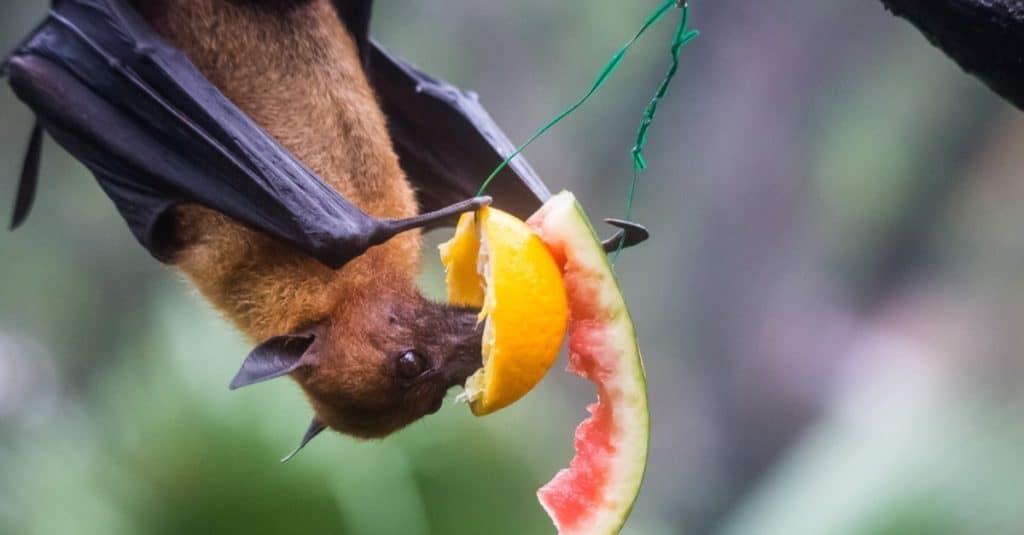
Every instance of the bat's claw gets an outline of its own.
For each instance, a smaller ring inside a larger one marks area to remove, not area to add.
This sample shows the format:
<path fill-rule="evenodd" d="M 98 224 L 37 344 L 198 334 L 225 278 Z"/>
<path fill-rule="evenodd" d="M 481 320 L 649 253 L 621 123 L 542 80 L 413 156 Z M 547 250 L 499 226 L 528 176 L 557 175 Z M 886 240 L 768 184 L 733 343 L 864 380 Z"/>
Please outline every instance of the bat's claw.
<path fill-rule="evenodd" d="M 43 135 L 41 123 L 37 120 L 33 128 L 23 162 L 22 170 L 18 184 L 13 214 L 8 228 L 13 231 L 17 229 L 27 218 L 35 198 L 38 182 Z"/>
<path fill-rule="evenodd" d="M 285 463 L 293 458 L 314 438 L 328 427 L 316 418 L 314 418 L 308 428 L 297 447 L 286 456 L 280 460 L 281 463 Z"/>
<path fill-rule="evenodd" d="M 432 213 L 435 214 L 442 214 L 441 217 L 446 217 L 466 212 L 478 210 L 493 203 L 492 197 L 484 195 L 471 198 L 461 202 L 449 206 Z"/>
<path fill-rule="evenodd" d="M 448 206 L 435 211 L 404 219 L 388 220 L 384 221 L 384 234 L 390 237 L 408 230 L 429 226 L 465 212 L 474 211 L 491 204 L 493 200 L 490 196 L 477 196 Z"/>
<path fill-rule="evenodd" d="M 606 253 L 612 253 L 617 251 L 620 247 L 627 248 L 637 245 L 647 240 L 650 236 L 648 229 L 640 224 L 620 219 L 612 218 L 605 218 L 605 222 L 620 229 L 614 236 L 606 240 L 602 244 Z"/>

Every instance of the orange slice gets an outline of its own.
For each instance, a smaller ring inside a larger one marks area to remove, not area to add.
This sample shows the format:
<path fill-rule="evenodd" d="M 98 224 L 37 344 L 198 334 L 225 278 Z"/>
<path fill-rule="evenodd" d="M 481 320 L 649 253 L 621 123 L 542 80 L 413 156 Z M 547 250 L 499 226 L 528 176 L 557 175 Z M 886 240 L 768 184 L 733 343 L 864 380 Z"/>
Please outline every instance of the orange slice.
<path fill-rule="evenodd" d="M 476 212 L 464 214 L 460 219 L 454 238 L 440 246 L 441 258 L 446 268 L 449 303 L 481 308 L 480 319 L 485 324 L 482 345 L 483 368 L 468 380 L 460 399 L 468 401 L 474 414 L 481 416 L 492 413 L 517 401 L 536 386 L 554 363 L 565 336 L 568 313 L 566 293 L 560 269 L 548 249 L 530 227 L 516 217 L 497 209 L 486 207 Z"/>

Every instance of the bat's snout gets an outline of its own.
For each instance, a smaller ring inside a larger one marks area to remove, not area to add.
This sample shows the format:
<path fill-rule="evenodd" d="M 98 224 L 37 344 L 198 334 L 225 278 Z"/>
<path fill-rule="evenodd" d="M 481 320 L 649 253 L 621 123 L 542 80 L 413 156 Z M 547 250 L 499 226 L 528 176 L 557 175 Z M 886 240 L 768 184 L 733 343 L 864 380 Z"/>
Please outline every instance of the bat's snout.
<path fill-rule="evenodd" d="M 463 386 L 467 380 L 471 376 L 482 367 L 482 347 L 483 325 L 477 323 L 477 311 L 473 310 L 461 311 L 456 330 L 452 337 L 451 351 L 444 362 L 442 373 L 446 383 L 446 389 L 455 386 Z"/>

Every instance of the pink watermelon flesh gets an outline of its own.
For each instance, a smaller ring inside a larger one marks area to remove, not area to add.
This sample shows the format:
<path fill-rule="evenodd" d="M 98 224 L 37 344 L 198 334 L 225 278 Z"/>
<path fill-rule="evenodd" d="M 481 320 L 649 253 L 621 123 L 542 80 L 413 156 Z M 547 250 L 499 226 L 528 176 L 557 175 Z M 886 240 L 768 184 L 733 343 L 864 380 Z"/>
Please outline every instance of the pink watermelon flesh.
<path fill-rule="evenodd" d="M 562 268 L 570 307 L 569 328 L 569 371 L 590 380 L 597 386 L 598 401 L 587 408 L 592 415 L 578 426 L 575 436 L 575 455 L 568 468 L 560 471 L 553 480 L 538 491 L 538 498 L 562 535 L 578 534 L 597 535 L 618 533 L 629 514 L 640 488 L 646 464 L 649 435 L 649 417 L 644 374 L 633 325 L 607 258 L 586 216 L 570 192 L 562 192 L 546 203 L 528 222 L 547 245 Z"/>

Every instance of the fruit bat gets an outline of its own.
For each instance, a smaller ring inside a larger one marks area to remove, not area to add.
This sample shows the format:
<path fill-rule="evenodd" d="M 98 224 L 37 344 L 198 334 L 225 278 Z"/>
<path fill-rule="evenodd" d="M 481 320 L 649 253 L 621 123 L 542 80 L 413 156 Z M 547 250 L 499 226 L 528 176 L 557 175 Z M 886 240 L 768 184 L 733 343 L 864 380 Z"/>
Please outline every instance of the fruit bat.
<path fill-rule="evenodd" d="M 448 388 L 461 384 L 480 367 L 480 334 L 475 310 L 452 307 L 425 299 L 414 284 L 420 261 L 420 229 L 450 224 L 458 214 L 492 202 L 491 197 L 474 197 L 482 179 L 515 149 L 473 94 L 427 75 L 384 49 L 368 36 L 371 0 L 54 0 L 47 16 L 1 65 L 17 96 L 37 115 L 16 196 L 12 229 L 26 220 L 35 195 L 44 131 L 86 166 L 116 206 L 136 239 L 158 260 L 178 267 L 225 317 L 259 344 L 248 356 L 230 386 L 237 388 L 288 375 L 302 387 L 316 412 L 302 445 L 327 428 L 360 437 L 382 437 L 439 408 Z M 551 194 L 524 159 L 516 156 L 488 190 L 496 206 L 525 218 Z M 608 251 L 647 239 L 646 229 L 631 222 L 608 220 L 622 230 L 605 244 Z"/>

